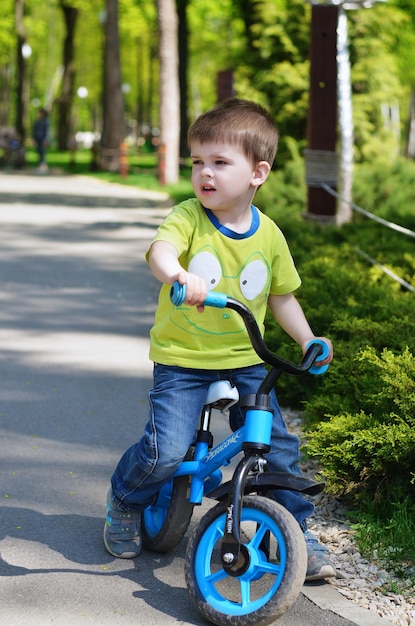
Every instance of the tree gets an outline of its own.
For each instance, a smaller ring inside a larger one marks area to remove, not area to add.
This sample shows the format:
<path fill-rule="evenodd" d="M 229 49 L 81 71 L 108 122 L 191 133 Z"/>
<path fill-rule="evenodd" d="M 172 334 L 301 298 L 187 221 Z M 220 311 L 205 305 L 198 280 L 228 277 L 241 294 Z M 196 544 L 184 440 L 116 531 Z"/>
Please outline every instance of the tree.
<path fill-rule="evenodd" d="M 15 0 L 15 15 L 17 39 L 16 40 L 16 67 L 17 71 L 16 98 L 16 119 L 15 123 L 17 133 L 23 143 L 25 141 L 26 133 L 25 121 L 26 122 L 27 95 L 25 91 L 26 65 L 26 61 L 24 53 L 24 47 L 26 43 L 26 32 L 24 24 L 25 0 Z"/>
<path fill-rule="evenodd" d="M 15 53 L 15 18 L 13 10 L 13 0 L 5 0 L 0 5 L 0 22 L 2 26 L 0 30 L 0 127 L 4 127 L 8 125 L 10 114 L 10 103 L 13 102 L 13 88 L 10 78 L 10 69 L 15 59 L 11 56 Z"/>
<path fill-rule="evenodd" d="M 61 91 L 59 96 L 56 102 L 58 106 L 58 123 L 57 136 L 58 148 L 61 150 L 67 150 L 70 143 L 70 136 L 73 131 L 72 124 L 72 106 L 74 93 L 75 65 L 74 59 L 75 55 L 75 44 L 74 46 L 76 24 L 79 12 L 77 8 L 73 6 L 66 0 L 58 0 L 63 13 L 66 32 L 63 45 L 63 73 Z"/>
<path fill-rule="evenodd" d="M 178 70 L 178 51 L 177 14 L 174 0 L 157 0 L 157 6 L 159 37 L 160 85 L 160 123 L 159 170 L 161 183 L 177 183 L 179 176 L 179 145 L 180 123 L 180 112 Z"/>
<path fill-rule="evenodd" d="M 243 22 L 246 46 L 240 49 L 236 84 L 239 94 L 259 100 L 263 104 L 271 111 L 277 123 L 280 133 L 279 158 L 283 160 L 290 157 L 286 147 L 291 137 L 298 143 L 300 148 L 305 146 L 308 106 L 310 30 L 311 6 L 303 0 L 292 0 L 288 2 L 281 0 L 245 0 L 234 7 Z"/>
<path fill-rule="evenodd" d="M 155 3 L 139 3 L 135 0 L 120 0 L 120 17 L 119 22 L 121 45 L 121 63 L 124 84 L 128 84 L 128 88 L 124 90 L 126 115 L 128 113 L 132 137 L 136 132 L 140 145 L 145 145 L 146 150 L 152 147 L 152 130 L 158 129 L 158 94 L 159 76 L 157 20 L 157 13 Z"/>
<path fill-rule="evenodd" d="M 104 56 L 103 79 L 103 127 L 101 141 L 100 165 L 104 169 L 111 171 L 119 171 L 120 145 L 125 136 L 124 119 L 124 104 L 121 83 L 120 52 L 118 24 L 118 0 L 106 0 L 106 13 L 104 23 Z"/>
<path fill-rule="evenodd" d="M 402 14 L 396 7 L 378 4 L 371 8 L 348 12 L 350 45 L 351 73 L 353 100 L 354 142 L 354 154 L 356 162 L 383 160 L 392 161 L 398 156 L 400 149 L 400 124 L 396 119 L 402 106 L 408 107 L 407 90 L 403 81 L 399 80 L 400 40 L 405 38 L 405 22 Z"/>
<path fill-rule="evenodd" d="M 188 69 L 188 58 L 189 50 L 188 46 L 189 30 L 187 14 L 188 0 L 176 0 L 178 19 L 178 44 L 179 66 L 180 109 L 180 157 L 187 157 L 187 141 L 188 119 L 188 81 L 187 77 Z"/>
<path fill-rule="evenodd" d="M 243 34 L 243 29 L 236 4 L 230 0 L 223 0 L 219 3 L 208 0 L 199 0 L 195 2 L 189 2 L 187 9 L 189 32 L 188 77 L 189 90 L 187 104 L 189 121 L 193 120 L 217 102 L 218 94 L 217 86 L 218 72 L 225 70 L 235 70 L 235 75 L 240 76 L 240 72 L 243 66 L 241 62 L 242 50 L 246 48 L 246 41 Z"/>
<path fill-rule="evenodd" d="M 408 84 L 409 88 L 408 101 L 409 99 L 408 114 L 408 119 L 404 129 L 405 137 L 403 151 L 406 156 L 415 160 L 415 69 L 413 59 L 413 52 L 415 44 L 415 7 L 412 0 L 395 0 L 394 3 L 401 9 L 402 13 L 403 28 L 399 28 L 399 36 L 397 39 L 395 50 L 397 54 L 399 72 L 401 80 L 404 84 Z"/>
<path fill-rule="evenodd" d="M 181 129 L 181 154 L 186 154 L 186 124 L 217 101 L 217 72 L 232 69 L 236 95 L 256 100 L 270 109 L 280 130 L 279 163 L 300 155 L 305 143 L 309 93 L 309 54 L 311 5 L 305 0 L 221 0 L 220 4 L 209 0 L 161 0 L 157 3 L 142 3 L 137 0 L 106 0 L 109 19 L 105 25 L 105 64 L 109 66 L 103 79 L 102 31 L 97 17 L 104 4 L 101 0 L 1 0 L 0 6 L 0 121 L 2 126 L 16 125 L 25 136 L 31 110 L 27 104 L 50 106 L 53 102 L 52 119 L 60 147 L 65 147 L 70 119 L 80 129 L 102 131 L 103 151 L 114 156 L 125 133 L 124 106 L 132 123 L 150 139 L 148 128 L 162 126 L 162 141 L 168 151 L 176 141 L 165 133 Z M 413 54 L 415 39 L 414 0 L 389 0 L 369 10 L 348 11 L 355 136 L 355 160 L 369 161 L 387 154 L 393 159 L 397 152 L 397 125 L 405 131 L 408 156 L 415 156 L 415 120 L 411 125 L 409 101 L 415 85 Z M 61 49 L 66 50 L 70 40 L 62 6 L 79 12 L 73 37 L 73 61 L 66 52 L 62 63 Z M 160 55 L 163 78 L 159 76 L 159 60 L 155 51 L 156 10 L 159 14 L 159 33 L 165 37 L 163 22 L 177 44 L 161 42 Z M 174 109 L 180 99 L 170 80 L 175 80 L 179 71 L 181 124 Z M 89 96 L 82 100 L 76 98 L 76 86 L 87 86 Z M 33 54 L 28 61 L 22 55 L 22 46 L 29 42 Z M 117 21 L 120 38 L 113 47 L 113 33 L 118 36 Z M 121 84 L 129 85 L 129 92 L 122 93 Z M 163 20 L 164 7 L 169 8 L 168 18 Z M 109 49 L 117 51 L 112 61 Z M 179 51 L 179 70 L 177 66 L 177 47 Z M 401 121 L 396 121 L 398 107 Z M 62 65 L 67 66 L 64 79 Z"/>

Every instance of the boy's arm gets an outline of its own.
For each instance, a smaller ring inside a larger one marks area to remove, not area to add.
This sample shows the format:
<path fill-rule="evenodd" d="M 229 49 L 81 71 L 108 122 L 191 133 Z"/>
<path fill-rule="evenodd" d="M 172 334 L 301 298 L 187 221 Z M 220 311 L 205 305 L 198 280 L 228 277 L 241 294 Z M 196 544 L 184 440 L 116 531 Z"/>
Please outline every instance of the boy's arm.
<path fill-rule="evenodd" d="M 194 274 L 187 272 L 180 264 L 178 258 L 178 251 L 170 242 L 159 240 L 152 244 L 148 256 L 148 262 L 152 273 L 159 281 L 165 284 L 173 284 L 177 279 L 181 285 L 186 284 L 186 296 L 185 303 L 189 305 L 196 305 L 200 311 L 204 310 L 202 304 L 206 298 L 207 294 L 207 288 L 204 279 Z"/>
<path fill-rule="evenodd" d="M 268 301 L 268 305 L 275 319 L 284 330 L 288 333 L 290 337 L 300 345 L 304 355 L 308 343 L 312 340 L 317 338 L 322 340 L 329 345 L 330 351 L 326 359 L 319 364 L 324 365 L 330 363 L 333 357 L 333 348 L 330 340 L 324 337 L 316 337 L 311 329 L 302 309 L 296 298 L 290 293 L 285 295 L 270 295 Z"/>

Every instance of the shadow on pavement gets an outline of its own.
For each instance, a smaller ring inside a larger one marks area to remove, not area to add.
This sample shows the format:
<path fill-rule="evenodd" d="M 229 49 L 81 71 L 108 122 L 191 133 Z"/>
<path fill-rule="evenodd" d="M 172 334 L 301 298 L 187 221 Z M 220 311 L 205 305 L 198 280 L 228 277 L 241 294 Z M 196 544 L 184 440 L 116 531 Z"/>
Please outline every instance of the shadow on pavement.
<path fill-rule="evenodd" d="M 173 561 L 183 563 L 187 540 L 186 537 L 174 552 L 161 555 L 144 550 L 141 556 L 133 561 L 114 559 L 105 552 L 102 541 L 103 519 L 74 514 L 64 515 L 46 515 L 33 510 L 9 507 L 2 510 L 2 526 L 7 529 L 9 543 L 18 539 L 20 543 L 31 542 L 32 564 L 25 566 L 10 563 L 0 555 L 0 577 L 21 577 L 47 574 L 48 577 L 75 574 L 86 577 L 85 584 L 88 584 L 89 577 L 110 578 L 116 577 L 125 579 L 137 585 L 137 590 L 132 592 L 132 597 L 141 600 L 158 611 L 177 619 L 180 623 L 199 624 L 204 623 L 201 617 L 192 604 L 182 580 L 178 586 L 172 585 L 171 581 L 164 583 L 157 571 L 171 567 Z M 55 564 L 61 555 L 62 564 L 57 567 L 47 567 L 47 557 L 48 549 L 54 553 L 52 557 Z M 41 554 L 40 563 L 36 562 L 36 554 Z M 39 544 L 37 548 L 32 547 L 34 543 Z"/>

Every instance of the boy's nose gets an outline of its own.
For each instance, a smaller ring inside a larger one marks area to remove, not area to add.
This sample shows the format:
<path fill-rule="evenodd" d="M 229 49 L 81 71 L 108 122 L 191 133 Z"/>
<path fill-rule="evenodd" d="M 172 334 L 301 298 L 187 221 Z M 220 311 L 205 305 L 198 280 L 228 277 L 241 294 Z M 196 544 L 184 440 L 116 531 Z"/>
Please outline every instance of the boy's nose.
<path fill-rule="evenodd" d="M 209 178 L 213 177 L 213 173 L 211 169 L 208 167 L 204 167 L 201 172 L 201 176 L 204 178 Z"/>

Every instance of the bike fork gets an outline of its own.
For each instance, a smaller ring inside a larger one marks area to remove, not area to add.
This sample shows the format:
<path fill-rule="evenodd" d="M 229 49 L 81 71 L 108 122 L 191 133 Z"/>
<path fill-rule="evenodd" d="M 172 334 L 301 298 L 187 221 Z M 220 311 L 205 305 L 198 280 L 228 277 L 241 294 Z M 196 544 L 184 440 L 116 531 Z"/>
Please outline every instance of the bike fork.
<path fill-rule="evenodd" d="M 242 506 L 246 480 L 249 473 L 257 464 L 261 472 L 263 460 L 263 453 L 269 451 L 270 445 L 273 412 L 269 407 L 269 397 L 265 395 L 249 397 L 249 402 L 253 403 L 246 413 L 245 428 L 245 442 L 243 446 L 246 454 L 236 467 L 231 483 L 227 505 L 224 535 L 221 548 L 221 559 L 223 568 L 230 576 L 239 576 L 248 569 L 250 559 L 248 550 L 242 542 L 240 530 Z"/>
<path fill-rule="evenodd" d="M 225 533 L 222 540 L 221 553 L 221 558 L 223 567 L 226 572 L 231 575 L 240 575 L 242 569 L 249 564 L 249 555 L 246 550 L 245 546 L 241 543 L 240 530 L 241 515 L 245 481 L 248 474 L 258 461 L 259 456 L 257 454 L 247 456 L 240 461 L 234 473 L 229 494 L 226 512 L 225 529 Z"/>

